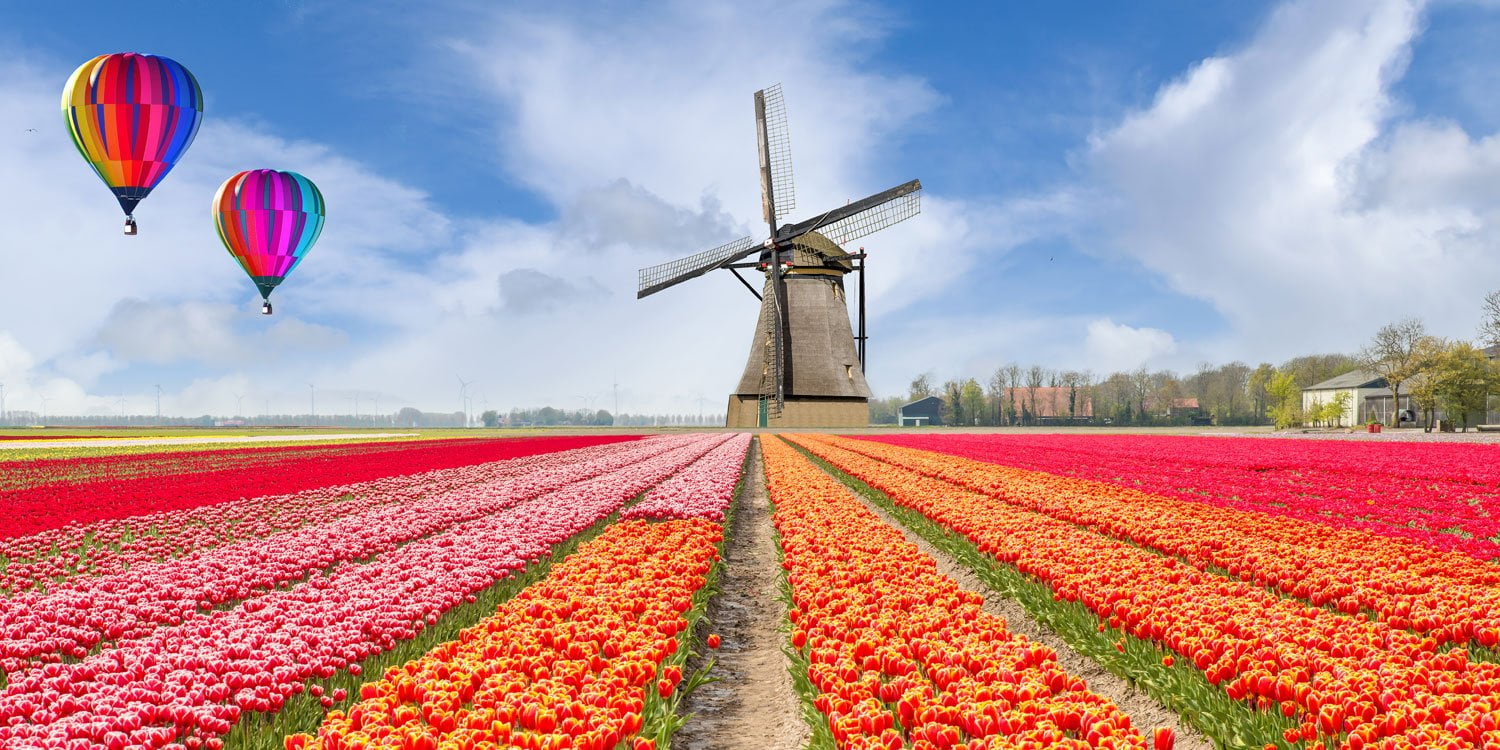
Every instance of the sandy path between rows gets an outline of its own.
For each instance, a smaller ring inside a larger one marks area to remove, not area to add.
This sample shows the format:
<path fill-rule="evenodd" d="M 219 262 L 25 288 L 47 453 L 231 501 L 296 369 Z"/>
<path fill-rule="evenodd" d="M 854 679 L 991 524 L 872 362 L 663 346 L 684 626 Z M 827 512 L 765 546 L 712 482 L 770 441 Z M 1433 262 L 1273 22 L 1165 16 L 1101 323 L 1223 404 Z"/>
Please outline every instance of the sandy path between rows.
<path fill-rule="evenodd" d="M 747 480 L 733 519 L 724 555 L 725 565 L 719 593 L 708 607 L 711 630 L 722 637 L 720 649 L 709 654 L 716 661 L 712 673 L 721 680 L 700 687 L 686 697 L 683 711 L 692 715 L 671 741 L 673 750 L 797 750 L 807 742 L 808 728 L 801 718 L 801 703 L 793 687 L 783 649 L 787 635 L 780 629 L 787 617 L 785 605 L 778 596 L 780 566 L 770 518 L 771 510 L 758 440 L 752 443 Z"/>
<path fill-rule="evenodd" d="M 1173 727 L 1176 737 L 1175 750 L 1213 750 L 1214 744 L 1197 729 L 1182 721 L 1180 715 L 1164 706 L 1146 693 L 1105 669 L 1093 660 L 1076 652 L 1060 637 L 1037 622 L 1015 600 L 999 595 L 985 584 L 969 569 L 851 489 L 850 494 L 887 523 L 902 532 L 906 539 L 936 561 L 939 572 L 955 580 L 961 588 L 984 597 L 984 611 L 1004 618 L 1009 630 L 1050 647 L 1057 652 L 1059 661 L 1066 671 L 1085 680 L 1090 690 L 1110 699 L 1131 718 L 1132 725 L 1145 735 L 1149 745 L 1153 728 L 1163 726 Z"/>

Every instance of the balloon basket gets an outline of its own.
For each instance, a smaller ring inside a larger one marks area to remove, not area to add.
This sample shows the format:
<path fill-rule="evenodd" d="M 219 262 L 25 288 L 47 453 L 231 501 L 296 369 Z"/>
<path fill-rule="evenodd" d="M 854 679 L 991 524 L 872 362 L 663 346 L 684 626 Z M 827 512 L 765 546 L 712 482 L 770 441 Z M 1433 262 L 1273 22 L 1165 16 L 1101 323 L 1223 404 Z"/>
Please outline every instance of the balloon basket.
<path fill-rule="evenodd" d="M 273 313 L 271 304 L 268 300 L 263 302 L 261 314 L 266 315 L 270 315 Z"/>
<path fill-rule="evenodd" d="M 137 226 L 132 216 L 125 219 L 123 234 L 129 236 L 133 236 L 137 235 Z"/>

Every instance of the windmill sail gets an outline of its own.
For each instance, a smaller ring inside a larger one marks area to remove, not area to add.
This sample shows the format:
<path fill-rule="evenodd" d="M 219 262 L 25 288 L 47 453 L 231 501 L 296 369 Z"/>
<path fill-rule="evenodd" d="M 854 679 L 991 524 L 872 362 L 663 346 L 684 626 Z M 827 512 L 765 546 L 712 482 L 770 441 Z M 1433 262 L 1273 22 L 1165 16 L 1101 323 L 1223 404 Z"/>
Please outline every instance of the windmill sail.
<path fill-rule="evenodd" d="M 774 229 L 776 218 L 787 215 L 797 207 L 791 157 L 789 130 L 785 102 L 779 83 L 756 93 L 755 99 L 760 158 L 764 218 Z"/>
<path fill-rule="evenodd" d="M 743 258 L 758 250 L 760 245 L 750 237 L 745 237 L 697 254 L 638 270 L 638 299 L 645 297 Z"/>
<path fill-rule="evenodd" d="M 783 228 L 777 235 L 778 242 L 785 241 L 814 230 L 836 244 L 843 245 L 905 220 L 919 213 L 921 184 L 919 180 L 912 181 L 831 211 L 798 224 Z"/>

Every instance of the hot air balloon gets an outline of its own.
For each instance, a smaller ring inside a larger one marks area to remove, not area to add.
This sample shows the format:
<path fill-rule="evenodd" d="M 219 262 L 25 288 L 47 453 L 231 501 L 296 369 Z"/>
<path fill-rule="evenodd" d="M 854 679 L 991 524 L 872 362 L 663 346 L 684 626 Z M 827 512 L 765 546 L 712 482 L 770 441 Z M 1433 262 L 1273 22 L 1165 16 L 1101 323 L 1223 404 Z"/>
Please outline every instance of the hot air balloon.
<path fill-rule="evenodd" d="M 260 169 L 241 172 L 231 177 L 219 188 L 212 205 L 212 213 L 218 233 L 227 250 L 238 262 L 260 291 L 264 301 L 261 313 L 271 315 L 270 293 L 303 259 L 316 241 L 323 227 L 325 214 L 324 198 L 317 187 L 305 177 L 293 172 Z"/>
<path fill-rule="evenodd" d="M 117 198 L 126 216 L 125 235 L 137 233 L 132 211 L 169 172 L 194 139 L 202 120 L 203 100 L 200 84 L 186 68 L 170 58 L 132 53 L 100 55 L 78 67 L 64 87 L 61 104 L 67 127 L 77 149 Z"/>

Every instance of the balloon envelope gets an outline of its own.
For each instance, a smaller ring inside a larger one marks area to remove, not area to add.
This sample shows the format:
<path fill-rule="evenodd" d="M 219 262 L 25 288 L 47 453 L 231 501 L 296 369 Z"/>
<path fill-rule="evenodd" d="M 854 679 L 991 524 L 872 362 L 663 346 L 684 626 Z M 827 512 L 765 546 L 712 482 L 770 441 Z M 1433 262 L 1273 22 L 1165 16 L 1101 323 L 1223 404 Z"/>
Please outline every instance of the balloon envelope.
<path fill-rule="evenodd" d="M 310 180 L 294 172 L 261 169 L 241 172 L 229 178 L 219 189 L 214 199 L 212 213 L 218 233 L 226 248 L 255 283 L 264 298 L 301 262 L 318 238 L 324 224 L 325 208 L 322 194 Z"/>
<path fill-rule="evenodd" d="M 101 55 L 81 65 L 69 79 L 62 93 L 62 109 L 71 138 L 83 157 L 112 191 L 126 215 L 165 177 L 194 139 L 202 120 L 203 100 L 199 83 L 185 67 L 170 58 L 132 53 Z"/>

